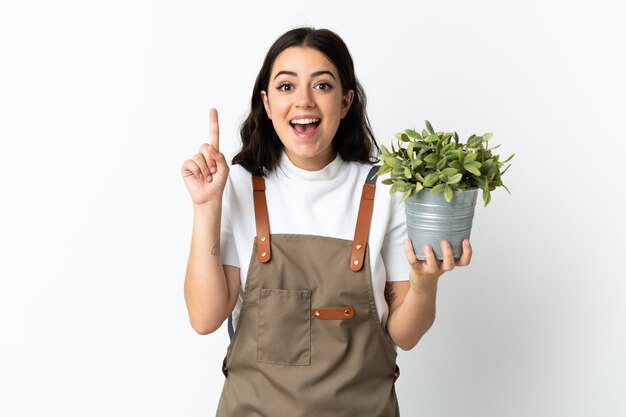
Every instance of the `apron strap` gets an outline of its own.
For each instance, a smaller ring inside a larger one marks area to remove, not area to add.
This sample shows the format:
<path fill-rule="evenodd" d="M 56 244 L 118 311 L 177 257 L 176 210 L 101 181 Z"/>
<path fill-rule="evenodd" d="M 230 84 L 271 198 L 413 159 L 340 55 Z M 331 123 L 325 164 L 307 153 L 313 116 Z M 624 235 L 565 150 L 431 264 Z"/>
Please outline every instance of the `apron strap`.
<path fill-rule="evenodd" d="M 270 237 L 268 211 L 267 206 L 265 192 L 265 185 L 264 178 L 260 176 L 252 176 L 253 196 L 257 237 L 257 257 L 260 263 L 264 263 L 269 261 L 271 257 L 270 246 Z"/>
<path fill-rule="evenodd" d="M 376 185 L 377 174 L 379 166 L 373 166 L 367 176 L 365 184 L 363 186 L 354 237 L 350 262 L 350 267 L 352 271 L 356 272 L 360 271 L 363 265 L 365 250 L 368 239 Z"/>
<path fill-rule="evenodd" d="M 377 172 L 380 166 L 373 166 L 368 174 L 364 185 L 362 191 L 351 255 L 350 266 L 351 270 L 356 272 L 362 269 L 366 245 L 368 238 L 376 186 Z M 271 252 L 268 211 L 265 195 L 265 185 L 264 178 L 260 176 L 252 176 L 253 196 L 257 237 L 257 257 L 260 263 L 264 263 L 269 261 L 271 257 Z"/>

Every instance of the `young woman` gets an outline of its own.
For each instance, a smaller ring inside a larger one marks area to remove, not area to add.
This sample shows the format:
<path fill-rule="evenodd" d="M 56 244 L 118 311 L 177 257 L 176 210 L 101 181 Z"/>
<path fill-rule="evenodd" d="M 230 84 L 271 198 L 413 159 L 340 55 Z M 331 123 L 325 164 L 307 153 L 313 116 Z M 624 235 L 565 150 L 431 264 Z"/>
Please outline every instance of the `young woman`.
<path fill-rule="evenodd" d="M 281 35 L 268 52 L 253 89 L 250 113 L 240 129 L 243 145 L 230 170 L 220 149 L 217 111 L 211 108 L 209 144 L 202 144 L 198 153 L 182 165 L 182 175 L 195 207 L 192 241 L 185 283 L 185 296 L 191 324 L 200 335 L 214 332 L 230 316 L 231 340 L 223 368 L 226 377 L 217 416 L 399 416 L 394 387 L 398 374 L 395 345 L 407 350 L 415 346 L 434 321 L 438 277 L 458 265 L 469 265 L 472 251 L 468 240 L 464 242 L 462 258 L 455 262 L 448 242 L 441 242 L 444 259 L 438 263 L 431 248 L 424 248 L 428 259 L 418 262 L 406 234 L 403 207 L 385 190 L 375 190 L 377 148 L 365 111 L 365 95 L 355 76 L 351 57 L 345 43 L 332 31 L 298 28 Z"/>

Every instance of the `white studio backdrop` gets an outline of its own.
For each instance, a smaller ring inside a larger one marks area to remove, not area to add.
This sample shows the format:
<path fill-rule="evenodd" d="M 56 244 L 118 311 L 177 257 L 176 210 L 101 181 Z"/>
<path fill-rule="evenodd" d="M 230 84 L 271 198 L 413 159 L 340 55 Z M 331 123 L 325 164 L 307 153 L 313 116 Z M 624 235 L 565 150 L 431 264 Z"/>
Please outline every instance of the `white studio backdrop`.
<path fill-rule="evenodd" d="M 471 266 L 441 277 L 436 324 L 415 349 L 398 355 L 402 373 L 397 389 L 403 416 L 487 417 L 626 416 L 626 303 L 623 264 L 625 226 L 623 188 L 626 127 L 623 100 L 626 95 L 623 14 L 617 1 L 458 1 L 427 2 L 321 1 L 315 3 L 210 1 L 2 2 L 0 12 L 0 416 L 213 416 L 223 381 L 219 368 L 228 342 L 225 327 L 210 336 L 197 336 L 188 324 L 182 290 L 192 228 L 192 206 L 179 169 L 208 137 L 208 108 L 214 105 L 220 111 L 221 149 L 231 158 L 239 145 L 238 128 L 248 108 L 253 83 L 267 49 L 280 33 L 303 24 L 333 29 L 347 42 L 369 101 L 369 116 L 380 144 L 389 144 L 395 132 L 430 120 L 437 130 L 457 130 L 461 137 L 492 131 L 504 154 L 517 153 L 505 180 L 513 195 L 497 191 L 489 208 L 478 207 L 472 239 L 476 253 Z"/>

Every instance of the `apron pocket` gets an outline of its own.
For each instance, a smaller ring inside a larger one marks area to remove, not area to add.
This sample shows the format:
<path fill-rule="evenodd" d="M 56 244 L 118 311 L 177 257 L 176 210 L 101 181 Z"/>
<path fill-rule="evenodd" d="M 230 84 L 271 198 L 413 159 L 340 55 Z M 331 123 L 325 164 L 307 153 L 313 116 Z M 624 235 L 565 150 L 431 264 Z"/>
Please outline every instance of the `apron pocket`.
<path fill-rule="evenodd" d="M 257 361 L 270 363 L 292 365 L 310 365 L 311 333 L 311 290 L 305 290 L 265 289 L 261 288 L 259 296 L 259 312 L 257 350 Z"/>

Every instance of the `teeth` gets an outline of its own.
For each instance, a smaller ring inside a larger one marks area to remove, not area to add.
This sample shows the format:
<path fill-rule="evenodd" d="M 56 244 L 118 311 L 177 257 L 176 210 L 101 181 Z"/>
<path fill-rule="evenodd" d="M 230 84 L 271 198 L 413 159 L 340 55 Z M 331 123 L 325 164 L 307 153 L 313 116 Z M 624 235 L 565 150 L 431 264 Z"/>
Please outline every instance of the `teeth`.
<path fill-rule="evenodd" d="M 303 119 L 295 119 L 290 122 L 292 124 L 309 124 L 319 122 L 319 119 L 305 118 Z"/>

